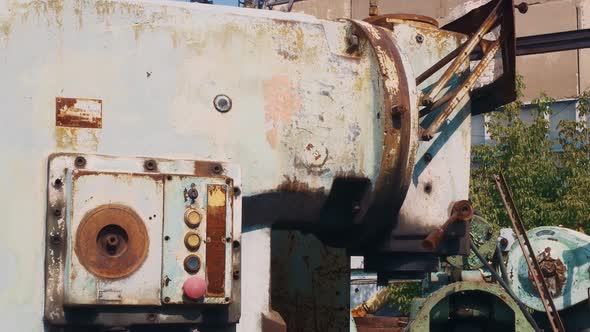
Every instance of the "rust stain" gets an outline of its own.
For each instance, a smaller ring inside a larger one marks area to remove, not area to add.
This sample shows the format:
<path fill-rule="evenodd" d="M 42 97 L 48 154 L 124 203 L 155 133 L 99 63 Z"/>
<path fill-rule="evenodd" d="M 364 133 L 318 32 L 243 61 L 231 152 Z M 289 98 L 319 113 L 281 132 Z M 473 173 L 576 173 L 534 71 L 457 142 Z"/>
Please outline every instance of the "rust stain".
<path fill-rule="evenodd" d="M 223 297 L 225 294 L 225 249 L 226 245 L 225 241 L 226 231 L 226 196 L 227 190 L 225 185 L 208 185 L 207 188 L 207 238 L 211 240 L 206 247 L 206 262 L 205 266 L 207 283 L 207 296 L 212 297 Z"/>
<path fill-rule="evenodd" d="M 85 98 L 76 98 L 56 97 L 56 126 L 64 127 L 87 128 L 102 128 L 102 100 Z"/>
<path fill-rule="evenodd" d="M 86 269 L 97 277 L 112 279 L 125 277 L 135 272 L 143 263 L 146 259 L 149 245 L 149 239 L 145 225 L 137 213 L 127 206 L 112 204 L 107 204 L 90 211 L 83 219 L 77 231 L 74 250 L 80 262 Z"/>
<path fill-rule="evenodd" d="M 194 161 L 194 167 L 193 171 L 194 175 L 201 177 L 207 177 L 226 178 L 223 175 L 223 169 L 222 164 L 218 162 L 204 161 Z M 221 171 L 218 173 L 215 172 L 216 167 L 221 167 Z"/>
<path fill-rule="evenodd" d="M 280 129 L 289 126 L 291 122 L 294 113 L 298 112 L 301 108 L 302 101 L 297 88 L 290 81 L 287 75 L 282 74 L 273 77 L 273 78 L 263 83 L 265 102 L 264 108 L 265 108 L 266 135 L 266 139 L 273 149 L 277 147 L 279 137 L 278 137 Z"/>
<path fill-rule="evenodd" d="M 95 129 L 74 128 L 64 127 L 55 127 L 55 140 L 57 148 L 65 150 L 79 150 L 96 151 L 98 148 L 99 140 Z"/>

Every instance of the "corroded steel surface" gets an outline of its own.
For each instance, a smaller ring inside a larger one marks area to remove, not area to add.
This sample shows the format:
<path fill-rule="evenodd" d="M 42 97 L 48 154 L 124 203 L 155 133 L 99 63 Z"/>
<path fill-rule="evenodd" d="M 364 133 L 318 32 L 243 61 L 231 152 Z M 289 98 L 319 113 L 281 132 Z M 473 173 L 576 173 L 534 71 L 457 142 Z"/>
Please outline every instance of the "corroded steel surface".
<path fill-rule="evenodd" d="M 553 301 L 558 310 L 562 310 L 588 300 L 588 290 L 590 286 L 590 243 L 590 236 L 576 231 L 560 227 L 550 226 L 533 228 L 526 233 L 536 254 L 543 277 L 553 297 Z M 507 268 L 508 275 L 511 282 L 511 287 L 520 299 L 529 307 L 540 311 L 544 310 L 537 292 L 534 288 L 533 283 L 530 278 L 530 273 L 518 244 L 514 243 L 511 247 L 508 255 Z"/>
<path fill-rule="evenodd" d="M 364 21 L 371 24 L 390 29 L 392 29 L 395 24 L 417 24 L 418 26 L 422 26 L 438 28 L 439 24 L 435 19 L 427 16 L 415 14 L 387 14 L 383 15 L 380 15 L 367 18 Z"/>
<path fill-rule="evenodd" d="M 206 254 L 207 258 L 206 275 L 208 285 L 207 290 L 207 296 L 214 297 L 221 297 L 225 296 L 225 265 L 218 262 L 225 262 L 227 242 L 231 242 L 226 240 L 226 208 L 227 204 L 226 195 L 227 190 L 225 185 L 209 185 L 207 189 L 207 249 Z"/>
<path fill-rule="evenodd" d="M 110 204 L 99 207 L 89 212 L 82 221 L 76 233 L 75 251 L 81 264 L 89 271 L 99 277 L 114 279 L 125 277 L 137 270 L 145 260 L 149 245 L 149 238 L 143 221 L 133 210 L 126 206 Z"/>
<path fill-rule="evenodd" d="M 94 128 L 102 128 L 102 101 L 98 99 L 80 98 L 76 98 L 56 97 L 56 126 L 69 127 Z"/>
<path fill-rule="evenodd" d="M 366 218 L 368 222 L 363 241 L 372 241 L 384 230 L 392 229 L 396 215 L 404 200 L 409 187 L 414 168 L 414 161 L 417 145 L 416 134 L 417 136 L 418 115 L 415 111 L 414 104 L 415 100 L 411 100 L 411 92 L 414 88 L 414 82 L 408 82 L 406 71 L 410 69 L 405 66 L 398 46 L 392 38 L 390 33 L 386 29 L 353 20 L 355 28 L 361 36 L 368 39 L 378 61 L 383 87 L 383 105 L 382 124 L 384 133 L 380 166 L 380 171 L 374 187 L 374 206 L 369 210 Z"/>

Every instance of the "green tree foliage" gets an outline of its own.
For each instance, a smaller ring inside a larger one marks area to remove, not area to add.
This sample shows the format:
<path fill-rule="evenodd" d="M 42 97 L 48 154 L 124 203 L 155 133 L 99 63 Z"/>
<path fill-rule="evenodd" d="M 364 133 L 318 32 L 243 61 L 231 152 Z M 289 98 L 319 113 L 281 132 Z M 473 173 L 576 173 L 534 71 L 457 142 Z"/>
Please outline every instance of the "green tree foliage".
<path fill-rule="evenodd" d="M 532 120 L 524 122 L 521 116 L 522 104 L 520 100 L 506 106 L 503 112 L 493 112 L 486 122 L 492 143 L 474 146 L 472 150 L 472 166 L 470 195 L 474 205 L 488 221 L 495 222 L 504 227 L 509 227 L 510 223 L 492 177 L 500 172 L 504 173 L 526 227 L 531 228 L 544 225 L 561 225 L 574 229 L 584 228 L 588 229 L 590 225 L 590 131 L 584 121 L 562 120 L 557 127 L 557 137 L 551 138 L 550 133 L 551 104 L 553 100 L 543 94 L 537 100 L 533 101 Z M 586 92 L 579 98 L 578 111 L 581 116 L 590 116 L 590 93 Z M 521 79 L 518 85 L 522 89 Z"/>
<path fill-rule="evenodd" d="M 388 304 L 397 309 L 401 314 L 407 315 L 410 313 L 411 305 L 412 300 L 417 297 L 421 296 L 421 283 L 417 282 L 402 282 L 398 283 L 394 283 L 389 285 Z"/>

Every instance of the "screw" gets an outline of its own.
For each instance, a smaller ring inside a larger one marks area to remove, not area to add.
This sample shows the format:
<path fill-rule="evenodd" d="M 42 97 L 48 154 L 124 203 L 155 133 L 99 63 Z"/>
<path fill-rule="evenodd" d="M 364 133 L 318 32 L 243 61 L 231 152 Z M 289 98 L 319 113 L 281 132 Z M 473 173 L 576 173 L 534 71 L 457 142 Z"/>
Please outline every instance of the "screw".
<path fill-rule="evenodd" d="M 230 302 L 230 298 L 229 297 L 225 297 L 225 302 Z"/>
<path fill-rule="evenodd" d="M 424 156 L 424 159 L 426 163 L 427 163 L 431 162 L 433 157 L 432 156 L 430 153 L 426 153 Z"/>
<path fill-rule="evenodd" d="M 231 237 L 227 237 L 226 236 L 225 241 L 229 243 L 230 241 L 231 243 Z"/>
<path fill-rule="evenodd" d="M 81 168 L 83 168 L 86 164 L 86 159 L 84 157 L 80 156 L 76 157 L 74 162 L 76 167 Z"/>
<path fill-rule="evenodd" d="M 220 94 L 215 97 L 213 102 L 216 109 L 218 111 L 222 113 L 225 113 L 231 110 L 232 106 L 232 102 L 230 98 L 226 95 Z"/>
<path fill-rule="evenodd" d="M 165 297 L 164 300 L 165 303 L 169 303 L 171 299 L 169 298 L 171 297 Z"/>
<path fill-rule="evenodd" d="M 421 34 L 417 34 L 415 38 L 416 42 L 420 44 L 423 43 L 424 39 L 424 38 Z"/>
<path fill-rule="evenodd" d="M 235 280 L 239 280 L 240 278 L 240 271 L 237 270 L 233 272 L 233 279 Z"/>
<path fill-rule="evenodd" d="M 54 216 L 59 217 L 62 215 L 61 210 L 62 209 L 55 209 L 54 212 Z"/>
<path fill-rule="evenodd" d="M 217 164 L 213 166 L 212 171 L 216 174 L 217 174 L 221 173 L 223 169 L 221 165 Z"/>
<path fill-rule="evenodd" d="M 156 170 L 157 166 L 157 164 L 155 160 L 146 160 L 144 163 L 144 168 L 148 171 L 152 171 Z"/>
<path fill-rule="evenodd" d="M 234 241 L 233 242 L 233 247 L 234 249 L 238 249 L 240 246 L 240 242 L 236 240 Z"/>
<path fill-rule="evenodd" d="M 55 188 L 59 189 L 60 188 L 62 187 L 63 183 L 61 179 L 59 178 L 55 180 L 53 184 Z"/>
<path fill-rule="evenodd" d="M 149 313 L 147 316 L 147 320 L 151 322 L 154 322 L 156 320 L 157 316 L 155 313 Z"/>
<path fill-rule="evenodd" d="M 234 196 L 239 196 L 241 193 L 241 191 L 239 187 L 234 187 Z"/>

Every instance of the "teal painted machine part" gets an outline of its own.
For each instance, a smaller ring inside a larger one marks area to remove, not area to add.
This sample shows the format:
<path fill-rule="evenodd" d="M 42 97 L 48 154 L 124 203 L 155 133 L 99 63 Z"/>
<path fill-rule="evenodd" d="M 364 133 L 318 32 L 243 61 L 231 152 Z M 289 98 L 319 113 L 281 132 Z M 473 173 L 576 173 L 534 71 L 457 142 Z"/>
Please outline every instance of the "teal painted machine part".
<path fill-rule="evenodd" d="M 588 299 L 588 290 L 590 286 L 590 236 L 566 228 L 550 226 L 533 228 L 527 232 L 529 239 L 534 250 L 537 255 L 549 248 L 551 257 L 555 259 L 560 259 L 565 266 L 565 279 L 561 291 L 556 294 L 553 299 L 557 309 L 562 310 Z M 538 294 L 528 276 L 528 268 L 519 244 L 515 241 L 510 250 L 507 265 L 507 270 L 513 291 L 523 303 L 529 307 L 539 311 L 544 311 L 542 303 Z"/>

